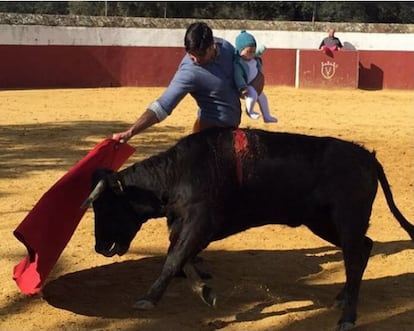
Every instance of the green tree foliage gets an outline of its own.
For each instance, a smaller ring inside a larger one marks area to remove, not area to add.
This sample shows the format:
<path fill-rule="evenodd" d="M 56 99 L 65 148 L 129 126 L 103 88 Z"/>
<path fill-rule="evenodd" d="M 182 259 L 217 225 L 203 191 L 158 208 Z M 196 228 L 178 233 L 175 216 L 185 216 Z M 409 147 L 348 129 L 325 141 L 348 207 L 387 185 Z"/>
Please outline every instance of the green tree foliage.
<path fill-rule="evenodd" d="M 0 1 L 0 12 L 26 13 L 29 14 L 55 14 L 64 15 L 68 14 L 68 2 L 66 1 L 12 1 Z"/>
<path fill-rule="evenodd" d="M 323 18 L 323 21 L 338 22 L 342 22 L 345 18 L 347 22 L 366 22 L 366 8 L 367 6 L 360 2 L 349 4 L 351 3 L 345 2 L 323 2 L 317 6 L 317 18 Z"/>
<path fill-rule="evenodd" d="M 414 2 L 347 2 L 317 2 L 317 18 L 322 21 L 341 22 L 383 23 L 414 23 Z"/>
<path fill-rule="evenodd" d="M 392 1 L 385 2 L 331 1 L 231 1 L 227 2 L 223 1 L 183 1 L 178 2 L 172 1 L 155 2 L 143 1 L 5 1 L 0 3 L 0 12 L 72 15 L 113 16 L 148 17 L 188 18 L 203 19 L 232 19 L 290 21 L 350 22 L 373 23 L 414 23 L 414 2 L 404 2 Z"/>
<path fill-rule="evenodd" d="M 165 17 L 164 13 L 166 6 L 166 2 L 125 2 L 121 1 L 115 3 L 114 9 L 107 14 L 110 15 L 118 16 L 140 17 Z"/>
<path fill-rule="evenodd" d="M 69 14 L 74 15 L 83 15 L 100 16 L 104 16 L 105 14 L 105 2 L 99 2 L 79 1 L 81 2 L 76 1 L 72 1 L 68 3 Z"/>

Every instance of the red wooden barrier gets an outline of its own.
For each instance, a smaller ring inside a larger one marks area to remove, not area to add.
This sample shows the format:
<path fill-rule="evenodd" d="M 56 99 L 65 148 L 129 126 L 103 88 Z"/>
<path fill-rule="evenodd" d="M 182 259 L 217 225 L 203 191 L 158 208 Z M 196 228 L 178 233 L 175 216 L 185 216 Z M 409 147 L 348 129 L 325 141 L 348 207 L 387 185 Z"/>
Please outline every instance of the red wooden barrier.
<path fill-rule="evenodd" d="M 266 85 L 281 85 L 293 87 L 295 86 L 295 79 L 296 57 L 296 49 L 267 49 L 263 55 L 263 66 L 265 77 Z"/>
<path fill-rule="evenodd" d="M 180 47 L 99 46 L 51 45 L 0 45 L 0 89 L 29 88 L 101 87 L 120 86 L 167 86 L 184 54 L 184 49 Z M 330 56 L 317 50 L 273 49 L 267 49 L 263 56 L 266 85 L 278 85 L 319 88 L 414 89 L 414 51 L 337 51 Z M 297 61 L 297 51 L 299 56 Z"/>
<path fill-rule="evenodd" d="M 326 53 L 319 50 L 298 50 L 298 56 L 297 87 L 324 88 L 357 88 L 358 84 L 358 51 L 340 51 L 328 52 Z"/>
<path fill-rule="evenodd" d="M 68 46 L 50 45 L 46 46 L 10 45 L 0 45 L 0 88 L 20 88 L 93 87 L 128 86 L 167 86 L 184 54 L 183 48 L 179 47 L 162 48 L 158 47 L 87 46 Z"/>
<path fill-rule="evenodd" d="M 381 89 L 414 89 L 414 52 L 408 51 L 359 51 L 359 65 L 360 77 L 358 87 L 362 89 L 376 90 Z"/>

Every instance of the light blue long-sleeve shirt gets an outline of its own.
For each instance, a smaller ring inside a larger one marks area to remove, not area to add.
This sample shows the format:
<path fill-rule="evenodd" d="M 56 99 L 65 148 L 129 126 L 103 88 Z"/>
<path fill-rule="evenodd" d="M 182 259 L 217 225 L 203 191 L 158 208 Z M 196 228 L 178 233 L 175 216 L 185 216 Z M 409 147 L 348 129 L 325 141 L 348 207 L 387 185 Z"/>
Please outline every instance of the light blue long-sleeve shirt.
<path fill-rule="evenodd" d="M 154 111 L 159 121 L 161 121 L 171 114 L 180 101 L 189 93 L 195 100 L 199 108 L 198 115 L 202 120 L 215 125 L 239 127 L 241 116 L 241 104 L 238 90 L 234 82 L 234 47 L 228 42 L 220 38 L 215 38 L 218 52 L 214 61 L 202 66 L 194 64 L 187 53 L 179 65 L 178 69 L 169 85 L 162 95 L 155 101 L 150 104 L 148 108 Z"/>

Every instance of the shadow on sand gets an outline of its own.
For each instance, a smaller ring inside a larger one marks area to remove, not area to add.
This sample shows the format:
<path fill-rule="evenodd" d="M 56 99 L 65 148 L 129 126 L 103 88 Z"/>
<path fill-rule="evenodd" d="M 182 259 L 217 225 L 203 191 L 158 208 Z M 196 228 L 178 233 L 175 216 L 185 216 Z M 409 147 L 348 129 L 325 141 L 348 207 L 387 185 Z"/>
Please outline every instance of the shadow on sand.
<path fill-rule="evenodd" d="M 137 311 L 132 308 L 133 303 L 139 298 L 157 277 L 162 267 L 164 257 L 156 256 L 105 265 L 64 275 L 48 283 L 43 290 L 44 299 L 52 306 L 82 315 L 118 319 L 136 319 L 134 328 L 146 330 L 162 330 L 169 324 L 168 330 L 214 330 L 242 322 L 252 322 L 291 313 L 306 314 L 306 318 L 295 318 L 282 330 L 320 330 L 321 322 L 331 329 L 339 317 L 339 310 L 332 309 L 333 299 L 344 284 L 332 284 L 323 281 L 325 274 L 322 267 L 325 263 L 342 261 L 342 253 L 333 247 L 322 247 L 317 249 L 303 249 L 280 251 L 256 250 L 236 251 L 206 251 L 202 253 L 203 261 L 200 266 L 204 270 L 211 272 L 214 277 L 207 282 L 218 293 L 218 305 L 216 309 L 208 308 L 193 294 L 184 278 L 175 278 L 156 308 L 150 311 Z M 412 284 L 414 284 L 414 274 L 409 273 L 391 277 L 364 280 L 361 290 L 360 315 L 363 323 L 363 317 L 381 315 L 377 323 L 358 327 L 357 330 L 392 330 L 395 325 L 406 325 L 412 327 L 412 315 L 414 307 L 412 303 Z M 411 241 L 399 241 L 396 242 L 375 243 L 372 255 L 388 255 L 414 248 Z M 312 279 L 318 279 L 318 285 L 312 284 L 307 280 L 313 275 Z M 392 309 L 401 310 L 399 314 L 391 313 Z M 142 319 L 146 319 L 145 328 L 142 324 Z M 399 331 L 412 329 L 402 327 Z"/>

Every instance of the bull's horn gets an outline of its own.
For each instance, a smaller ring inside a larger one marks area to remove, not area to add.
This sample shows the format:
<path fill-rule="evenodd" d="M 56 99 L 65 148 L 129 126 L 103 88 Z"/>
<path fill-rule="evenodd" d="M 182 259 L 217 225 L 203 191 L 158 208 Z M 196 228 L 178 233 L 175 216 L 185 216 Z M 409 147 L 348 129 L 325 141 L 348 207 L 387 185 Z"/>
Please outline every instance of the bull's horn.
<path fill-rule="evenodd" d="M 106 183 L 105 180 L 101 179 L 90 194 L 86 200 L 82 203 L 81 208 L 83 209 L 87 209 L 99 196 L 104 190 L 106 185 L 104 184 Z"/>

